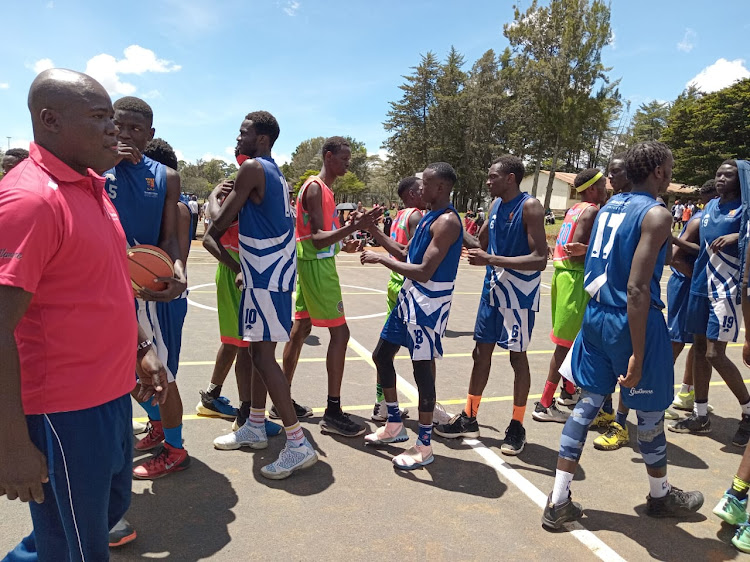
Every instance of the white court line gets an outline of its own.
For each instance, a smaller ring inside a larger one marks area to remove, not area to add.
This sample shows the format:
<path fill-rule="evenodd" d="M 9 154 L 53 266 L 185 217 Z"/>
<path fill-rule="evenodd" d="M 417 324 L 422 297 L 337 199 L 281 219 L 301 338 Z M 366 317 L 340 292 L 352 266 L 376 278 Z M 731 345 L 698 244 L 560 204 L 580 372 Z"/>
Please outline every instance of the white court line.
<path fill-rule="evenodd" d="M 470 446 L 486 463 L 514 485 L 536 505 L 543 510 L 548 497 L 517 471 L 511 467 L 499 456 L 476 439 L 463 439 L 463 443 Z M 564 524 L 566 530 L 600 559 L 607 562 L 623 561 L 625 560 L 594 534 L 578 522 L 574 521 Z M 397 388 L 413 402 L 418 403 L 418 389 L 397 373 Z M 371 358 L 372 353 L 350 335 L 349 346 L 375 369 L 375 365 Z"/>

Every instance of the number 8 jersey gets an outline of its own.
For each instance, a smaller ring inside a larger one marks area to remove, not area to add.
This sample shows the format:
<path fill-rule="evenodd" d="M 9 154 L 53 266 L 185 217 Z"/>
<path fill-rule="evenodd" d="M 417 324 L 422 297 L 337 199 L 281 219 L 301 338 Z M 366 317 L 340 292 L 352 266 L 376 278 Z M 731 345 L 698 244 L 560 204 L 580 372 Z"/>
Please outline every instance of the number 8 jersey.
<path fill-rule="evenodd" d="M 649 193 L 637 192 L 616 194 L 602 207 L 595 220 L 585 262 L 584 285 L 591 298 L 604 305 L 619 308 L 627 308 L 627 286 L 633 257 L 640 239 L 641 225 L 645 214 L 652 208 L 661 204 Z M 652 307 L 663 309 L 664 305 L 660 297 L 660 281 L 665 263 L 667 245 L 665 241 L 658 254 L 650 285 L 650 298 Z"/>

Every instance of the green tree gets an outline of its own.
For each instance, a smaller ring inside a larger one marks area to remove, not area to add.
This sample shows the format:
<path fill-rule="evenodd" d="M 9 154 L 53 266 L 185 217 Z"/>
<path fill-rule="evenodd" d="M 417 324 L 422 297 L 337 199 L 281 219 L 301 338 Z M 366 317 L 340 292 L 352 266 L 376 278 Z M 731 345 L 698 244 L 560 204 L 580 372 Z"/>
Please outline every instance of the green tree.
<path fill-rule="evenodd" d="M 663 132 L 661 139 L 672 149 L 675 161 L 673 176 L 675 181 L 693 185 L 700 185 L 715 175 L 716 170 L 723 160 L 736 158 L 747 159 L 750 155 L 750 79 L 744 79 L 725 89 L 702 96 L 695 88 L 684 91 L 671 106 L 666 128 Z"/>
<path fill-rule="evenodd" d="M 669 104 L 659 102 L 655 100 L 648 103 L 644 103 L 639 106 L 634 115 L 632 123 L 632 143 L 653 140 L 660 140 L 663 131 L 666 127 L 669 114 Z"/>
<path fill-rule="evenodd" d="M 309 177 L 313 175 L 318 175 L 321 170 L 309 169 L 302 174 L 298 180 L 294 185 L 294 194 L 296 198 L 302 186 Z"/>
<path fill-rule="evenodd" d="M 337 179 L 332 186 L 337 202 L 343 202 L 356 197 L 364 191 L 366 187 L 365 183 L 359 179 L 357 175 L 351 171 L 349 171 L 343 176 Z"/>
<path fill-rule="evenodd" d="M 286 167 L 284 173 L 289 183 L 296 185 L 305 173 L 307 171 L 313 169 L 320 170 L 323 164 L 321 151 L 326 137 L 316 137 L 302 141 L 296 148 L 289 163 Z"/>

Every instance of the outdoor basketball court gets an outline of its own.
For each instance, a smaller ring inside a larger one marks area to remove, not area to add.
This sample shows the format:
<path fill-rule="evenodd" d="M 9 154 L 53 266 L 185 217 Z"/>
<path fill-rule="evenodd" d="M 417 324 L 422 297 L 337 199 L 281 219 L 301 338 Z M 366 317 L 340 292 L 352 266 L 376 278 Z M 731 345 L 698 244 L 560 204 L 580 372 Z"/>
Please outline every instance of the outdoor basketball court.
<path fill-rule="evenodd" d="M 315 416 L 301 421 L 320 458 L 315 466 L 280 482 L 262 478 L 259 468 L 275 459 L 284 443 L 284 435 L 270 439 L 267 450 L 216 451 L 211 440 L 230 430 L 231 422 L 194 416 L 199 391 L 208 384 L 219 342 L 214 285 L 215 260 L 197 244 L 193 246 L 189 267 L 192 305 L 186 321 L 178 380 L 185 408 L 184 443 L 192 458 L 192 468 L 156 481 L 135 481 L 132 508 L 127 516 L 140 535 L 135 542 L 113 552 L 113 560 L 164 559 L 180 561 L 215 560 L 427 559 L 432 560 L 546 559 L 565 560 L 640 560 L 650 557 L 665 560 L 728 560 L 742 555 L 728 543 L 734 531 L 711 513 L 737 468 L 742 451 L 730 444 L 739 418 L 739 406 L 715 373 L 711 390 L 713 433 L 701 437 L 668 433 L 670 481 L 679 488 L 702 490 L 707 500 L 697 515 L 686 521 L 652 519 L 644 515 L 648 484 L 636 442 L 634 413 L 630 417 L 631 447 L 612 452 L 595 451 L 591 432 L 572 491 L 586 515 L 567 532 L 552 533 L 542 529 L 540 520 L 545 499 L 552 487 L 561 425 L 532 421 L 533 404 L 542 390 L 551 357 L 549 295 L 552 266 L 544 272 L 541 304 L 529 353 L 533 382 L 526 415 L 527 445 L 519 457 L 505 457 L 498 451 L 512 412 L 512 373 L 506 352 L 496 351 L 491 376 L 479 410 L 480 440 L 452 441 L 433 436 L 435 463 L 413 472 L 394 471 L 390 458 L 416 438 L 416 392 L 407 351 L 403 350 L 396 359 L 401 405 L 413 412 L 406 422 L 410 442 L 377 449 L 365 448 L 363 439 L 323 436 L 318 427 L 326 399 L 327 330 L 314 328 L 301 357 L 292 389 L 297 402 L 314 407 Z M 385 318 L 385 289 L 389 271 L 381 266 L 360 266 L 358 255 L 342 255 L 337 259 L 351 335 L 342 392 L 343 409 L 369 422 L 374 396 L 375 370 L 370 357 Z M 472 335 L 484 270 L 461 261 L 443 357 L 437 371 L 437 399 L 452 413 L 464 406 L 471 367 Z M 32 528 L 26 505 L 0 499 L 0 556 L 13 547 Z M 235 378 L 231 372 L 223 391 L 237 405 Z M 730 346 L 729 356 L 741 366 L 740 345 Z M 676 364 L 676 382 L 681 382 L 685 351 Z M 96 461 L 96 443 L 92 443 L 92 462 Z M 669 273 L 665 269 L 663 295 Z"/>

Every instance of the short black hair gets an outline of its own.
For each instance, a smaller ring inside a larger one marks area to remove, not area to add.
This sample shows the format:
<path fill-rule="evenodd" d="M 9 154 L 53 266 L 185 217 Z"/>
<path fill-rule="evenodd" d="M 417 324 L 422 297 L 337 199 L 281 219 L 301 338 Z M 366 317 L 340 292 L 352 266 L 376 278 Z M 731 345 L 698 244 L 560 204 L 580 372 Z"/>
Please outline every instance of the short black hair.
<path fill-rule="evenodd" d="M 13 148 L 6 150 L 5 155 L 14 157 L 20 160 L 25 159 L 29 157 L 29 151 L 21 148 Z"/>
<path fill-rule="evenodd" d="M 652 172 L 670 158 L 671 152 L 667 145 L 657 141 L 646 141 L 638 143 L 630 148 L 626 153 L 625 162 L 627 175 L 633 184 L 639 185 L 643 184 Z"/>
<path fill-rule="evenodd" d="M 525 170 L 522 160 L 517 156 L 506 154 L 495 159 L 491 165 L 500 164 L 500 169 L 503 173 L 508 174 L 513 173 L 517 184 L 519 187 L 524 176 Z"/>
<path fill-rule="evenodd" d="M 256 111 L 247 114 L 245 119 L 251 121 L 256 134 L 269 136 L 270 140 L 270 144 L 272 147 L 278 138 L 280 133 L 280 127 L 275 117 L 270 113 L 266 111 Z"/>
<path fill-rule="evenodd" d="M 737 167 L 737 163 L 735 159 L 726 159 L 728 160 L 724 160 L 721 165 L 730 165 L 736 167 Z"/>
<path fill-rule="evenodd" d="M 126 96 L 115 101 L 112 107 L 116 110 L 129 111 L 143 115 L 146 118 L 150 125 L 153 123 L 153 111 L 149 104 L 139 98 L 132 96 Z"/>
<path fill-rule="evenodd" d="M 415 176 L 412 176 L 401 179 L 398 184 L 397 193 L 399 197 L 402 197 L 405 191 L 412 189 L 420 180 Z"/>
<path fill-rule="evenodd" d="M 455 171 L 453 167 L 449 164 L 445 162 L 436 162 L 428 165 L 426 168 L 432 170 L 438 178 L 448 181 L 452 187 L 457 180 L 457 176 Z"/>
<path fill-rule="evenodd" d="M 715 179 L 712 178 L 706 181 L 701 187 L 699 191 L 701 196 L 707 195 L 711 193 L 715 193 L 716 191 Z"/>
<path fill-rule="evenodd" d="M 619 160 L 624 161 L 627 153 L 626 151 L 623 151 L 618 153 L 614 154 L 610 157 L 610 162 L 614 160 Z"/>
<path fill-rule="evenodd" d="M 349 140 L 341 136 L 333 136 L 325 140 L 322 149 L 322 154 L 324 158 L 327 152 L 331 152 L 335 154 L 343 147 L 345 146 L 350 148 L 350 144 Z"/>
<path fill-rule="evenodd" d="M 595 168 L 589 168 L 582 171 L 577 174 L 574 180 L 574 186 L 577 188 L 595 177 L 598 173 L 602 173 L 599 169 Z"/>
<path fill-rule="evenodd" d="M 174 151 L 170 144 L 161 138 L 154 138 L 147 144 L 143 152 L 144 155 L 158 162 L 175 170 L 178 168 L 178 160 Z"/>

